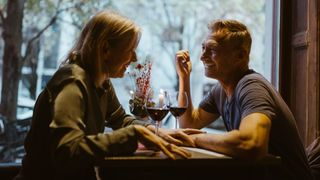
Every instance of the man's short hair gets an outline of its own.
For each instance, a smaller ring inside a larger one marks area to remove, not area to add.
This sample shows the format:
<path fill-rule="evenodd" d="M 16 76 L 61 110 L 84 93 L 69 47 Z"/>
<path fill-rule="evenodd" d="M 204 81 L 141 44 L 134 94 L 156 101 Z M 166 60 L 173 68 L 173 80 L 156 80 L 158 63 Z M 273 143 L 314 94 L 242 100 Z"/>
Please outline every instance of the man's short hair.
<path fill-rule="evenodd" d="M 245 50 L 248 54 L 249 56 L 250 52 L 251 46 L 252 41 L 250 33 L 245 25 L 235 20 L 217 20 L 210 22 L 208 25 L 208 27 L 213 36 L 218 43 L 219 44 L 229 43 L 230 42 L 234 44 L 236 49 L 241 49 Z"/>

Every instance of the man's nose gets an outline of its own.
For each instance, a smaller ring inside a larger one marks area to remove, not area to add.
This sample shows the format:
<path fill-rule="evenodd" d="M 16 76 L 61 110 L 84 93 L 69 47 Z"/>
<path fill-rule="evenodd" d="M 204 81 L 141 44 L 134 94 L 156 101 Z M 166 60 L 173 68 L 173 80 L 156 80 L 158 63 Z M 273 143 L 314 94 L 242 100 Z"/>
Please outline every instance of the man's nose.
<path fill-rule="evenodd" d="M 203 51 L 202 52 L 200 58 L 201 61 L 205 61 L 206 58 L 207 60 L 208 56 L 205 50 Z"/>

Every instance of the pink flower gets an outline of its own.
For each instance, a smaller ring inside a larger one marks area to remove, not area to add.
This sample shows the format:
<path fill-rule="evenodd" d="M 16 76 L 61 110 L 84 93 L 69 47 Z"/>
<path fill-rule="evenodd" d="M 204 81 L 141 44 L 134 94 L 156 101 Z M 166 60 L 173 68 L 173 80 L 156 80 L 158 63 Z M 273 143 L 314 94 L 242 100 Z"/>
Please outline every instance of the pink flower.
<path fill-rule="evenodd" d="M 135 78 L 134 84 L 135 82 L 135 91 L 132 95 L 132 99 L 129 101 L 131 113 L 142 117 L 147 116 L 145 109 L 143 107 L 147 99 L 147 95 L 150 89 L 150 85 L 151 81 L 150 82 L 151 75 L 152 63 L 149 56 L 143 64 L 140 64 L 140 63 L 135 66 L 133 74 L 132 72 L 130 76 Z"/>
<path fill-rule="evenodd" d="M 134 70 L 135 72 L 130 74 L 135 78 L 135 87 L 134 98 L 133 96 L 134 103 L 144 104 L 145 101 L 147 97 L 147 93 L 148 93 L 150 89 L 150 85 L 151 81 L 150 82 L 151 75 L 152 63 L 149 56 L 142 65 L 141 63 L 140 63 L 135 66 Z"/>
<path fill-rule="evenodd" d="M 140 64 L 136 64 L 138 65 L 134 68 L 139 70 L 142 69 L 144 66 L 139 63 Z"/>

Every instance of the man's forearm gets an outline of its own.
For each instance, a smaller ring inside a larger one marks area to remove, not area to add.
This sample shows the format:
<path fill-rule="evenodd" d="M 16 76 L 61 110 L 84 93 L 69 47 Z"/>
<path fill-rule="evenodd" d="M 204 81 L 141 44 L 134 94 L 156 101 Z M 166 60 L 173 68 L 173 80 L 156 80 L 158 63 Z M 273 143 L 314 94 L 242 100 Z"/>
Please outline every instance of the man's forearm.
<path fill-rule="evenodd" d="M 179 117 L 179 124 L 181 128 L 189 128 L 192 123 L 193 105 L 191 97 L 190 86 L 190 77 L 186 78 L 179 78 L 179 93 L 186 92 L 187 96 L 188 105 L 187 109 L 183 115 Z"/>
<path fill-rule="evenodd" d="M 228 155 L 232 157 L 242 158 L 247 159 L 256 159 L 261 157 L 258 153 L 257 149 L 254 146 L 251 142 L 251 140 L 241 136 L 239 131 L 238 130 L 234 130 L 224 134 L 198 134 L 193 136 L 193 138 L 197 147 L 206 149 L 214 151 Z"/>

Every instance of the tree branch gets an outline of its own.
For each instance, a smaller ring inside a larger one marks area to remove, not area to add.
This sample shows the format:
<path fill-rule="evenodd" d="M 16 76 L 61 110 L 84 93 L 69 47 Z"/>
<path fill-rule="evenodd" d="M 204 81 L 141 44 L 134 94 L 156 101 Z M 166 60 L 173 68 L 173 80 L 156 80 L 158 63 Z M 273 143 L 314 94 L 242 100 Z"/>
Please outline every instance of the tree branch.
<path fill-rule="evenodd" d="M 67 7 L 60 9 L 61 1 L 63 0 L 59 0 L 57 4 L 56 11 L 54 15 L 45 27 L 44 27 L 33 37 L 28 41 L 25 54 L 23 58 L 22 59 L 22 63 L 20 64 L 24 64 L 24 62 L 28 57 L 28 55 L 32 48 L 32 43 L 40 37 L 52 24 L 54 24 L 57 19 L 59 14 L 65 11 L 67 11 L 73 8 L 76 8 L 82 4 L 83 4 L 83 2 L 77 3 L 72 6 Z"/>
<path fill-rule="evenodd" d="M 161 46 L 163 47 L 165 51 L 169 56 L 170 58 L 172 55 L 174 53 L 169 51 L 171 50 L 167 47 L 171 45 L 165 45 L 164 43 L 160 43 L 160 47 Z M 170 73 L 165 73 L 166 71 L 166 69 L 163 69 L 163 73 L 164 71 L 163 75 L 165 76 L 172 82 L 176 81 L 176 79 L 174 79 L 171 75 L 170 77 Z M 175 61 L 172 60 L 173 66 L 174 68 L 175 66 Z M 164 67 L 160 65 L 160 64 L 156 67 L 162 67 Z M 156 61 L 159 62 L 161 61 Z M 166 68 L 165 66 L 164 68 Z"/>
<path fill-rule="evenodd" d="M 0 12 L 0 16 L 1 22 L 0 26 L 3 26 L 5 19 L 3 12 L 3 10 L 1 7 Z"/>
<path fill-rule="evenodd" d="M 165 13 L 166 16 L 168 20 L 169 27 L 173 27 L 173 22 L 171 21 L 170 14 L 169 12 L 167 3 L 165 1 L 161 1 L 163 2 L 163 6 Z"/>
<path fill-rule="evenodd" d="M 68 21 L 62 18 L 59 18 L 58 16 L 57 20 L 58 20 L 65 23 L 69 24 L 75 27 L 80 30 L 81 30 L 82 26 L 81 25 L 76 23 L 73 21 Z"/>

